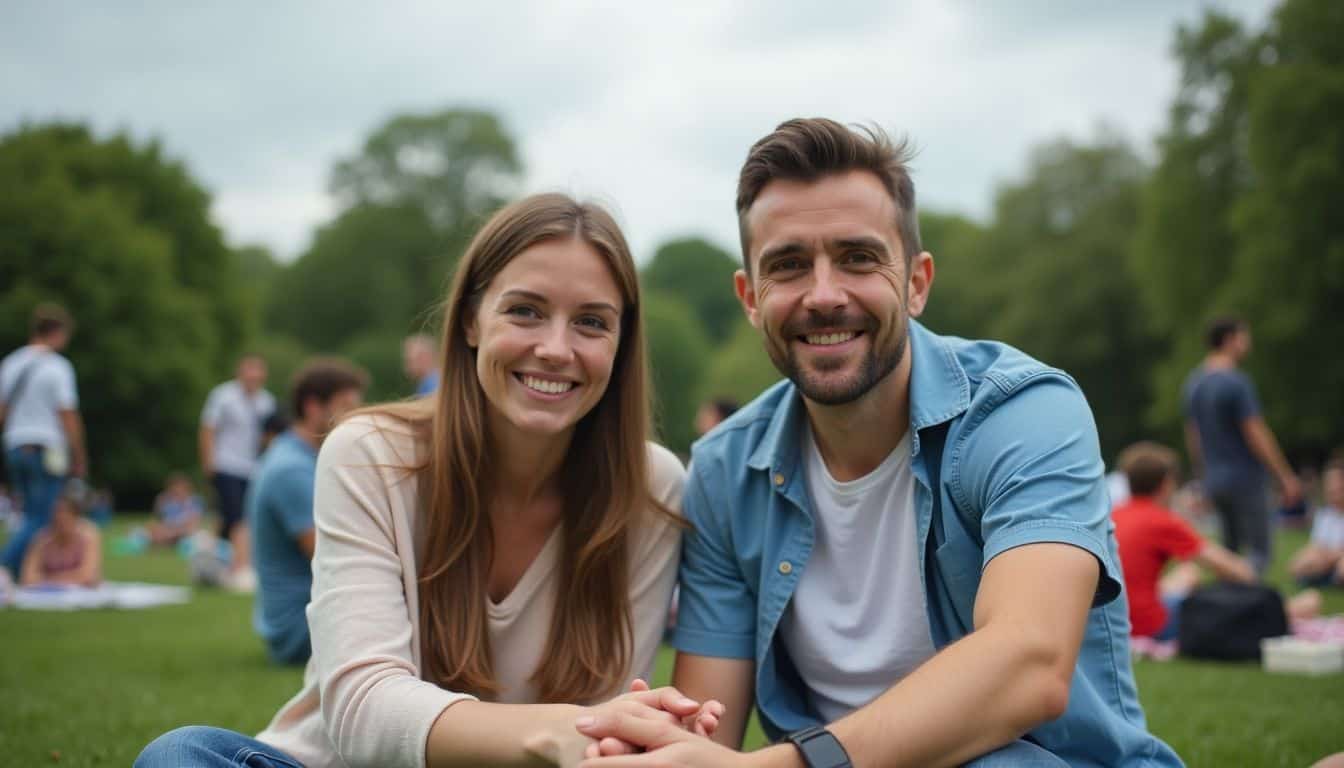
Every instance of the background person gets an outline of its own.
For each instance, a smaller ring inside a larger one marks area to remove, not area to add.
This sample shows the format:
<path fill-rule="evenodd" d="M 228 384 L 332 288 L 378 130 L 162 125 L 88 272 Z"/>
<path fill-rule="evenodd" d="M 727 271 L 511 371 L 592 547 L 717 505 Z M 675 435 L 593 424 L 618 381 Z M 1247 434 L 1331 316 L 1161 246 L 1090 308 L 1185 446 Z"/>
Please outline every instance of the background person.
<path fill-rule="evenodd" d="M 67 485 L 58 495 L 53 507 L 49 524 L 35 536 L 24 560 L 20 581 L 21 586 L 56 585 L 94 587 L 102 582 L 101 534 L 93 523 L 83 518 L 84 490 L 77 480 Z"/>
<path fill-rule="evenodd" d="M 1272 560 L 1272 521 L 1264 471 L 1269 470 L 1281 485 L 1284 506 L 1293 505 L 1301 495 L 1300 484 L 1282 454 L 1275 436 L 1265 421 L 1253 383 L 1239 367 L 1252 348 L 1249 325 L 1237 318 L 1224 317 L 1211 322 L 1207 337 L 1209 351 L 1200 367 L 1189 375 L 1183 389 L 1186 442 L 1191 461 L 1222 523 L 1224 545 L 1235 553 L 1245 551 L 1258 573 L 1264 573 Z"/>
<path fill-rule="evenodd" d="M 253 618 L 254 628 L 265 644 L 271 660 L 281 664 L 303 664 L 310 655 L 309 627 L 305 613 L 312 586 L 311 562 L 315 543 L 313 499 L 317 454 L 324 438 L 343 414 L 360 405 L 369 380 L 365 372 L 342 359 L 317 359 L 306 364 L 295 376 L 289 399 L 296 418 L 288 430 L 277 436 L 263 456 L 247 496 L 246 508 L 253 539 L 254 564 L 258 579 Z"/>
<path fill-rule="evenodd" d="M 685 472 L 673 454 L 652 443 L 637 271 L 624 238 L 608 212 L 560 195 L 536 195 L 512 204 L 491 217 L 463 255 L 446 304 L 443 361 L 447 376 L 434 396 L 376 407 L 347 419 L 324 440 L 317 464 L 312 601 L 308 609 L 313 655 L 302 690 L 255 740 L 220 728 L 181 728 L 154 741 L 135 763 L 142 768 L 212 760 L 246 751 L 307 765 L 524 765 L 543 759 L 571 764 L 591 741 L 574 730 L 574 719 L 587 711 L 620 708 L 711 729 L 716 717 L 673 691 L 620 693 L 652 667 L 680 552 L 681 526 L 674 514 Z"/>
<path fill-rule="evenodd" d="M 1121 454 L 1118 462 L 1128 481 L 1131 499 L 1112 511 L 1129 608 L 1131 635 L 1163 642 L 1175 640 L 1179 627 L 1179 608 L 1182 601 L 1202 579 L 1201 567 L 1220 579 L 1248 584 L 1257 582 L 1257 574 L 1248 560 L 1202 537 L 1187 523 L 1167 507 L 1178 483 L 1179 460 L 1174 450 L 1153 442 L 1141 442 L 1127 448 Z M 1172 559 L 1182 563 L 1164 576 L 1163 571 Z"/>
<path fill-rule="evenodd" d="M 402 347 L 403 370 L 409 379 L 415 383 L 415 396 L 427 396 L 437 389 L 439 383 L 438 360 L 435 353 L 437 345 L 433 337 L 426 334 L 414 334 L 404 339 Z"/>
<path fill-rule="evenodd" d="M 86 474 L 86 452 L 74 368 L 61 352 L 67 347 L 74 329 L 74 321 L 64 309 L 54 304 L 41 304 L 32 311 L 29 343 L 6 356 L 0 364 L 0 420 L 3 424 L 3 443 L 13 492 L 22 498 L 23 520 L 17 531 L 10 537 L 0 557 L 0 566 L 17 575 L 32 537 L 49 523 L 53 504 L 67 477 L 83 478 Z"/>
<path fill-rule="evenodd" d="M 260 356 L 248 355 L 239 360 L 235 378 L 216 386 L 209 394 L 202 412 L 198 441 L 202 471 L 214 486 L 220 517 L 218 536 L 231 544 L 231 559 L 223 581 L 226 586 L 246 591 L 254 588 L 255 576 L 250 565 L 249 540 L 243 506 L 248 482 L 255 468 L 263 424 L 275 409 L 274 397 L 263 388 L 267 377 L 266 363 Z"/>
<path fill-rule="evenodd" d="M 1310 539 L 1304 547 L 1294 554 L 1289 569 L 1294 578 L 1303 585 L 1318 586 L 1344 586 L 1344 459 L 1333 459 L 1322 471 L 1321 478 L 1324 503 L 1314 511 Z"/>

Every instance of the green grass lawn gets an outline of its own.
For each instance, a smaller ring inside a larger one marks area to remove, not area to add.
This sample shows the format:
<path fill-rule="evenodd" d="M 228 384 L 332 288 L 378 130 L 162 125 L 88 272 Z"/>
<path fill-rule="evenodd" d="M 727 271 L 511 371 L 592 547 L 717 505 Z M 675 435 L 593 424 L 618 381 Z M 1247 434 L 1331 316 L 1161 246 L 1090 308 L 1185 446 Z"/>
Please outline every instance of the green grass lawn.
<path fill-rule="evenodd" d="M 0 609 L 0 764 L 7 766 L 126 766 L 155 735 L 183 724 L 212 724 L 250 733 L 261 729 L 281 703 L 298 690 L 300 671 L 270 667 L 250 627 L 251 598 L 198 589 L 190 604 L 140 611 L 90 611 L 60 614 Z M 1329 752 L 1344 750 L 1344 677 L 1312 678 L 1268 675 L 1253 664 L 1235 665 L 1175 661 L 1137 664 L 1138 685 L 1151 727 L 1193 766 L 1305 766 Z M 186 564 L 172 553 L 158 553 L 127 558 L 107 556 L 106 578 L 185 584 Z M 1302 533 L 1285 533 L 1278 542 L 1279 561 L 1303 541 Z M 1344 593 L 1327 595 L 1326 612 L 1344 612 Z M 665 649 L 659 658 L 658 677 L 664 682 L 670 673 L 671 653 Z M 764 741 L 754 726 L 748 741 L 754 746 Z M 130 524 L 120 521 L 111 531 L 115 536 Z"/>

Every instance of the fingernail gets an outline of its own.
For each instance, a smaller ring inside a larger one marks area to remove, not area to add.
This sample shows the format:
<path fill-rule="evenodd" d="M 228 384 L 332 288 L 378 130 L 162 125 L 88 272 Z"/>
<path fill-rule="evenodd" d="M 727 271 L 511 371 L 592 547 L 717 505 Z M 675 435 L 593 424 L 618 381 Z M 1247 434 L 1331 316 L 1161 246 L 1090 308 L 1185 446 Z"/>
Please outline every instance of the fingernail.
<path fill-rule="evenodd" d="M 693 707 L 697 707 L 699 706 L 697 702 L 691 699 L 683 697 L 677 701 L 680 706 Z"/>
<path fill-rule="evenodd" d="M 585 716 L 577 719 L 575 725 L 579 728 L 590 728 L 596 725 L 596 718 L 591 716 Z"/>

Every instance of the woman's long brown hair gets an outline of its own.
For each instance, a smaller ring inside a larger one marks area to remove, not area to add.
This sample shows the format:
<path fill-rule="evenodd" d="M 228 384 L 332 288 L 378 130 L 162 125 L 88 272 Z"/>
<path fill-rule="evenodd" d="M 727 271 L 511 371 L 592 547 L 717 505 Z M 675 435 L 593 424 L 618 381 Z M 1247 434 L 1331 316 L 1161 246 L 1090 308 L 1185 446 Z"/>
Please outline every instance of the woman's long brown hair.
<path fill-rule="evenodd" d="M 596 406 L 578 422 L 558 479 L 563 499 L 563 544 L 555 610 L 541 664 L 533 676 L 542 702 L 583 702 L 614 693 L 628 673 L 632 651 L 628 533 L 654 505 L 648 485 L 646 441 L 650 432 L 650 410 L 637 274 L 628 245 L 613 218 L 602 208 L 557 194 L 531 196 L 497 211 L 477 234 L 461 259 L 445 306 L 440 388 L 431 399 L 376 406 L 363 412 L 386 415 L 409 426 L 427 445 L 425 464 L 409 468 L 416 473 L 426 541 L 418 579 L 423 677 L 445 688 L 491 698 L 498 693 L 489 644 L 486 596 L 493 551 L 491 472 L 486 460 L 492 455 L 486 417 L 487 402 L 476 375 L 475 351 L 467 343 L 464 329 L 492 280 L 513 258 L 531 246 L 549 240 L 579 238 L 591 245 L 607 262 L 624 300 L 619 344 L 608 388 Z"/>

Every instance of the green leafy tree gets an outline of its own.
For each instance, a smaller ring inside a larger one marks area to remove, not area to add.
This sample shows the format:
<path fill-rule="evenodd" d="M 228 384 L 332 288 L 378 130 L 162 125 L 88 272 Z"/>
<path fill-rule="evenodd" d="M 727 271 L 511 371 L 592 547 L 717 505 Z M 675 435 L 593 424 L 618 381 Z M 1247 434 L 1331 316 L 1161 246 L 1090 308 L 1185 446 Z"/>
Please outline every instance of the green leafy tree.
<path fill-rule="evenodd" d="M 94 480 L 134 497 L 157 489 L 167 471 L 194 466 L 196 423 L 205 394 L 245 339 L 246 309 L 237 292 L 231 257 L 208 217 L 208 198 L 180 166 L 165 159 L 157 145 L 137 146 L 120 136 L 100 141 L 79 125 L 24 127 L 0 141 L 0 277 L 0 347 L 11 349 L 26 341 L 28 314 L 39 301 L 57 301 L 70 310 L 79 323 L 68 355 L 76 367 Z"/>
<path fill-rule="evenodd" d="M 734 329 L 727 343 L 714 353 L 704 387 L 704 398 L 728 397 L 744 405 L 782 378 L 764 348 L 761 333 L 742 317 Z"/>
<path fill-rule="evenodd" d="M 983 277 L 991 291 L 988 336 L 1006 341 L 1076 377 L 1097 417 L 1104 453 L 1113 456 L 1126 444 L 1145 434 L 1142 413 L 1148 399 L 1148 385 L 1157 350 L 1148 334 L 1142 309 L 1134 298 L 1139 288 L 1128 263 L 1146 168 L 1122 139 L 1104 132 L 1091 146 L 1061 140 L 1036 149 L 1025 180 L 1001 188 L 997 196 L 994 223 L 984 239 L 989 268 Z"/>
<path fill-rule="evenodd" d="M 695 436 L 693 422 L 701 394 L 701 384 L 709 364 L 710 346 L 689 308 L 679 297 L 649 293 L 644 296 L 644 315 L 655 405 L 655 418 L 659 434 L 665 445 L 677 452 L 686 453 Z"/>
<path fill-rule="evenodd" d="M 676 296 L 686 303 L 712 343 L 719 344 L 727 340 L 742 312 L 733 288 L 733 275 L 740 264 L 727 253 L 705 240 L 698 238 L 683 238 L 662 244 L 640 276 L 648 290 Z"/>
<path fill-rule="evenodd" d="M 989 334 L 991 301 L 994 278 L 988 271 L 983 244 L 985 229 L 968 218 L 925 211 L 920 213 L 920 231 L 923 248 L 935 257 L 935 278 L 931 296 L 920 321 L 935 332 L 973 338 L 983 337 Z"/>

